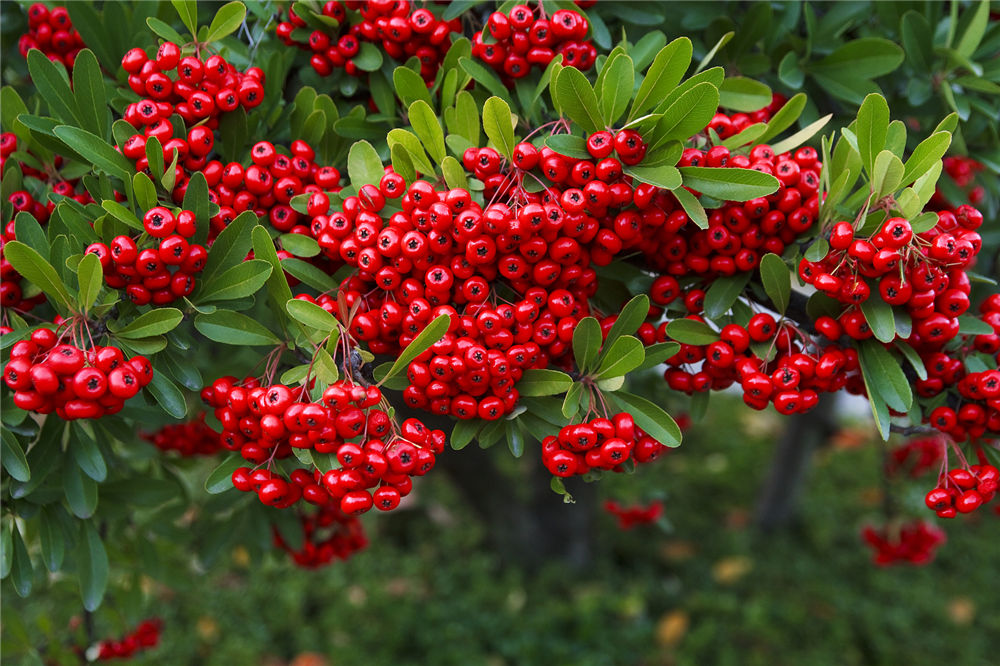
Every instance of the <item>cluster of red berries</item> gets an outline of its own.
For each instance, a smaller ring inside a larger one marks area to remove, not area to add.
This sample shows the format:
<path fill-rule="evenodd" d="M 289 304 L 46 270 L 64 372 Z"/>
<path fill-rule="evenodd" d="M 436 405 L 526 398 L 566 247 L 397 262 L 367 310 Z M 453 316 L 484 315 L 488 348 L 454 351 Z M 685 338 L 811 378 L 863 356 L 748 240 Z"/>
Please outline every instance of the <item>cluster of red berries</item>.
<path fill-rule="evenodd" d="M 85 45 L 79 33 L 73 26 L 72 21 L 66 8 L 62 6 L 54 7 L 50 10 L 44 3 L 34 3 L 28 9 L 28 32 L 19 38 L 18 47 L 20 54 L 26 58 L 30 49 L 39 49 L 53 62 L 62 63 L 68 69 L 72 69 L 76 56 Z"/>
<path fill-rule="evenodd" d="M 956 215 L 946 212 L 939 213 L 936 227 L 915 235 L 907 219 L 890 217 L 871 238 L 856 238 L 853 224 L 839 221 L 830 232 L 829 251 L 824 258 L 815 263 L 803 258 L 798 271 L 803 281 L 847 307 L 837 322 L 828 317 L 816 326 L 833 340 L 845 334 L 855 339 L 871 338 L 872 332 L 859 306 L 874 295 L 892 306 L 905 306 L 913 321 L 914 334 L 909 340 L 916 348 L 939 347 L 959 334 L 957 318 L 969 308 L 969 279 L 964 269 L 972 263 L 981 246 L 981 238 L 975 230 L 982 224 L 982 214 L 970 206 L 961 206 Z"/>
<path fill-rule="evenodd" d="M 606 470 L 623 471 L 625 463 L 630 460 L 640 464 L 654 461 L 667 447 L 648 435 L 634 423 L 633 417 L 626 413 L 618 413 L 609 418 L 599 417 L 575 424 L 570 424 L 561 428 L 557 436 L 546 436 L 542 442 L 542 463 L 556 477 L 567 477 L 586 474 L 592 470 Z"/>
<path fill-rule="evenodd" d="M 165 425 L 153 434 L 143 434 L 142 437 L 164 452 L 175 451 L 184 457 L 203 456 L 214 455 L 222 451 L 218 433 L 205 423 L 205 414 L 202 413 L 195 419 L 185 423 Z"/>
<path fill-rule="evenodd" d="M 21 311 L 29 311 L 36 305 L 46 301 L 45 294 L 39 291 L 31 296 L 26 296 L 22 287 L 22 277 L 6 259 L 3 254 L 3 246 L 8 242 L 16 240 L 15 226 L 14 219 L 10 219 L 0 233 L 0 306 Z M 45 223 L 48 219 L 50 211 L 46 206 L 34 200 L 32 196 L 26 191 L 18 191 L 11 194 L 8 200 L 14 205 L 14 217 L 19 212 L 29 212 L 41 223 Z"/>
<path fill-rule="evenodd" d="M 300 514 L 299 518 L 303 533 L 303 544 L 300 550 L 295 550 L 286 542 L 277 529 L 273 529 L 273 538 L 275 546 L 287 552 L 298 567 L 313 569 L 329 564 L 335 560 L 345 560 L 368 545 L 368 541 L 361 522 L 357 517 L 347 515 L 342 512 L 335 501 L 320 506 L 313 512 Z"/>
<path fill-rule="evenodd" d="M 151 618 L 140 623 L 133 632 L 118 640 L 109 640 L 101 641 L 96 647 L 96 653 L 94 660 L 100 661 L 132 658 L 138 652 L 154 648 L 158 645 L 163 624 L 159 618 Z"/>
<path fill-rule="evenodd" d="M 290 7 L 287 21 L 278 22 L 276 35 L 288 45 L 311 51 L 310 65 L 320 76 L 329 76 L 335 69 L 342 68 L 347 75 L 356 76 L 359 70 L 353 59 L 360 53 L 362 43 L 379 44 L 387 55 L 400 62 L 415 56 L 420 62 L 420 74 L 427 83 L 433 82 L 440 64 L 451 45 L 451 34 L 461 32 L 461 20 L 457 18 L 448 21 L 440 20 L 429 10 L 403 0 L 346 0 L 342 3 L 335 0 L 329 0 L 322 6 L 322 15 L 338 22 L 337 28 L 309 30 L 309 24 Z"/>
<path fill-rule="evenodd" d="M 171 42 L 164 42 L 158 49 L 155 58 L 150 59 L 144 50 L 138 47 L 130 50 L 122 57 L 122 67 L 128 75 L 128 84 L 131 90 L 144 99 L 127 105 L 123 118 L 135 128 L 145 128 L 147 133 L 163 126 L 172 114 L 176 113 L 190 126 L 200 122 L 208 129 L 216 129 L 221 114 L 238 108 L 251 109 L 259 105 L 264 97 L 264 73 L 260 68 L 252 67 L 245 72 L 238 72 L 223 56 L 213 55 L 204 60 L 195 55 L 184 56 L 181 47 Z M 168 141 L 172 135 L 171 130 L 160 142 Z"/>
<path fill-rule="evenodd" d="M 616 518 L 618 528 L 622 530 L 629 530 L 638 525 L 652 524 L 658 521 L 663 514 L 663 503 L 658 500 L 645 505 L 636 505 L 625 507 L 613 500 L 609 500 L 604 503 L 604 510 Z"/>
<path fill-rule="evenodd" d="M 16 342 L 11 349 L 11 359 L 4 368 L 4 381 L 14 392 L 13 403 L 21 409 L 42 414 L 54 412 L 63 420 L 97 418 L 120 411 L 125 401 L 134 396 L 152 380 L 153 368 L 146 357 L 138 356 L 126 360 L 121 350 L 114 347 L 95 346 L 85 350 L 71 344 L 61 343 L 53 329 L 41 328 L 34 331 L 29 339 Z"/>
<path fill-rule="evenodd" d="M 137 239 L 124 235 L 117 236 L 108 244 L 96 242 L 87 247 L 86 252 L 96 254 L 100 259 L 106 286 L 117 289 L 125 288 L 127 297 L 137 305 L 165 305 L 191 294 L 195 287 L 195 276 L 203 270 L 207 259 L 207 251 L 202 245 L 188 242 L 196 233 L 196 220 L 193 211 L 182 210 L 175 214 L 165 207 L 157 206 L 144 213 L 142 222 L 145 234 Z M 148 247 L 139 246 L 145 239 Z"/>
<path fill-rule="evenodd" d="M 817 404 L 819 392 L 835 392 L 845 387 L 862 390 L 857 350 L 832 343 L 817 351 L 803 332 L 787 322 L 778 323 L 770 313 L 759 313 L 752 316 L 747 325 L 729 324 L 721 328 L 720 339 L 705 346 L 682 344 L 678 353 L 666 361 L 668 368 L 663 375 L 672 389 L 687 393 L 724 390 L 738 381 L 743 391 L 743 401 L 750 407 L 760 410 L 773 403 L 777 411 L 785 415 L 809 411 Z M 768 362 L 754 351 L 752 343 L 765 346 L 774 352 L 774 357 Z M 656 329 L 656 341 L 666 341 L 665 323 Z M 691 307 L 699 311 L 703 306 L 700 300 Z M 693 314 L 687 318 L 702 321 L 700 316 Z"/>
<path fill-rule="evenodd" d="M 970 513 L 993 500 L 1000 484 L 1000 469 L 990 464 L 978 464 L 973 466 L 955 468 L 940 476 L 937 487 L 928 492 L 925 498 L 925 504 L 941 518 L 954 518 L 960 513 Z"/>
<path fill-rule="evenodd" d="M 906 470 L 911 477 L 915 478 L 939 466 L 945 453 L 947 445 L 940 436 L 924 436 L 910 439 L 891 450 L 885 469 L 886 474 L 891 476 L 898 473 L 902 470 Z"/>
<path fill-rule="evenodd" d="M 927 521 L 917 520 L 908 523 L 883 527 L 879 529 L 867 525 L 861 532 L 862 539 L 873 549 L 873 562 L 880 566 L 887 566 L 901 562 L 905 562 L 919 566 L 930 563 L 934 558 L 936 549 L 946 542 L 946 535 L 942 529 Z"/>
<path fill-rule="evenodd" d="M 244 459 L 260 467 L 253 470 L 243 466 L 233 473 L 233 485 L 243 492 L 255 491 L 263 504 L 285 509 L 301 499 L 321 507 L 334 499 L 346 515 L 359 515 L 374 507 L 384 511 L 393 510 L 412 487 L 412 477 L 423 475 L 431 469 L 445 445 L 445 432 L 426 428 L 418 419 L 408 418 L 398 427 L 388 412 L 379 407 L 383 398 L 378 387 L 335 382 L 324 391 L 321 403 L 297 400 L 292 389 L 281 384 L 262 386 L 255 380 L 236 381 L 224 376 L 202 391 L 202 398 L 215 409 L 215 414 L 222 424 L 221 444 L 227 449 L 239 452 Z M 335 456 L 341 468 L 326 470 L 296 469 L 287 479 L 269 470 L 273 459 L 291 456 L 292 448 L 308 449 Z"/>
<path fill-rule="evenodd" d="M 983 164 L 971 158 L 963 156 L 948 156 L 943 159 L 944 172 L 953 180 L 958 187 L 964 190 L 966 199 L 972 206 L 978 206 L 984 202 L 986 193 L 983 186 L 975 183 L 977 175 L 986 168 Z M 929 204 L 932 209 L 939 210 L 950 210 L 954 206 L 938 186 Z"/>
<path fill-rule="evenodd" d="M 488 18 L 487 31 L 479 31 L 474 35 L 472 43 L 472 54 L 493 68 L 511 85 L 514 80 L 527 76 L 533 68 L 544 70 L 556 55 L 562 55 L 564 66 L 572 66 L 582 71 L 590 69 L 596 61 L 597 51 L 593 44 L 586 40 L 590 22 L 581 13 L 567 9 L 559 9 L 548 19 L 540 1 L 535 10 L 524 4 L 513 5 L 508 13 L 494 12 Z M 537 10 L 539 17 L 534 17 Z"/>

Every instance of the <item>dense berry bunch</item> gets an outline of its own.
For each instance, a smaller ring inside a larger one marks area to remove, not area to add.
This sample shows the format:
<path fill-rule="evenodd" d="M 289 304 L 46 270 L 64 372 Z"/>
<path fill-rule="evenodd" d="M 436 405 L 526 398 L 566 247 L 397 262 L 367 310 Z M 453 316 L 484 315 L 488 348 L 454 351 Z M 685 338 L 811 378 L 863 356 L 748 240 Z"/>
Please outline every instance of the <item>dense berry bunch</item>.
<path fill-rule="evenodd" d="M 128 84 L 132 91 L 144 99 L 127 105 L 123 118 L 135 128 L 143 128 L 148 136 L 158 136 L 164 144 L 173 136 L 168 118 L 175 112 L 190 126 L 203 122 L 207 129 L 215 129 L 222 113 L 232 111 L 239 107 L 249 110 L 259 105 L 264 97 L 264 74 L 260 68 L 252 67 L 245 72 L 239 72 L 221 56 L 213 55 L 204 60 L 195 55 L 183 55 L 181 47 L 171 42 L 163 42 L 152 60 L 141 48 L 133 48 L 122 58 L 122 67 L 128 75 Z M 195 151 L 192 155 L 195 159 L 203 154 Z M 204 155 L 212 148 L 210 144 Z"/>
<path fill-rule="evenodd" d="M 205 414 L 201 413 L 197 419 L 184 423 L 166 425 L 156 432 L 151 434 L 144 434 L 143 438 L 150 442 L 163 452 L 174 451 L 185 457 L 194 456 L 206 456 L 218 454 L 222 451 L 218 433 L 205 423 Z"/>
<path fill-rule="evenodd" d="M 412 477 L 423 475 L 432 468 L 445 443 L 444 431 L 427 429 L 418 419 L 408 418 L 399 426 L 382 407 L 382 394 L 378 388 L 340 382 L 329 385 L 320 402 L 312 402 L 282 384 L 263 386 L 252 380 L 240 382 L 228 377 L 217 380 L 202 392 L 203 399 L 212 406 L 224 429 L 221 438 L 224 448 L 239 452 L 244 459 L 258 466 L 252 470 L 243 466 L 233 473 L 233 484 L 239 490 L 256 492 L 263 503 L 280 508 L 289 507 L 301 499 L 321 507 L 334 499 L 345 514 L 358 515 L 374 507 L 384 511 L 393 510 L 412 487 Z M 334 456 L 340 467 L 335 469 L 296 469 L 287 478 L 270 470 L 272 461 L 290 456 L 294 447 Z"/>
<path fill-rule="evenodd" d="M 67 69 L 72 69 L 76 56 L 85 45 L 79 33 L 73 26 L 72 21 L 66 8 L 62 6 L 50 8 L 41 3 L 34 3 L 28 9 L 28 32 L 20 37 L 18 44 L 19 51 L 25 58 L 31 49 L 39 49 L 52 61 L 64 64 Z"/>
<path fill-rule="evenodd" d="M 881 567 L 903 562 L 918 565 L 929 564 L 934 558 L 936 549 L 945 543 L 946 535 L 943 530 L 928 521 L 918 520 L 907 523 L 887 526 L 879 529 L 867 525 L 862 531 L 862 538 L 873 550 L 873 562 Z"/>
<path fill-rule="evenodd" d="M 54 412 L 63 420 L 98 418 L 106 414 L 113 414 L 121 410 L 126 400 L 133 397 L 152 380 L 153 367 L 145 357 L 139 356 L 126 360 L 121 350 L 114 347 L 94 346 L 86 350 L 73 344 L 61 343 L 55 332 L 47 328 L 40 328 L 33 332 L 29 339 L 16 342 L 11 349 L 11 359 L 4 368 L 4 381 L 14 392 L 13 403 L 21 409 L 42 414 Z"/>
<path fill-rule="evenodd" d="M 625 463 L 631 460 L 639 464 L 653 461 L 665 450 L 665 446 L 648 435 L 634 423 L 633 418 L 628 413 L 618 413 L 609 418 L 600 417 L 563 427 L 556 436 L 546 436 L 542 442 L 542 462 L 554 476 L 567 477 L 586 474 L 592 470 L 606 470 L 623 471 Z"/>
<path fill-rule="evenodd" d="M 2 249 L 7 242 L 16 240 L 15 222 L 12 218 L 5 225 L 0 235 L 0 306 L 21 311 L 29 311 L 35 306 L 45 301 L 45 295 L 39 291 L 27 297 L 22 282 L 22 277 L 4 257 Z M 37 221 L 44 224 L 48 219 L 50 212 L 48 207 L 37 201 L 26 191 L 13 192 L 8 198 L 14 209 L 14 217 L 20 212 L 27 212 L 33 215 Z"/>
<path fill-rule="evenodd" d="M 948 156 L 943 159 L 944 171 L 965 194 L 965 198 L 972 206 L 978 206 L 984 202 L 986 192 L 984 187 L 976 182 L 977 175 L 985 170 L 985 166 L 980 162 L 966 156 Z M 939 186 L 938 186 L 930 202 L 931 207 L 938 210 L 950 210 L 957 204 L 949 201 Z"/>
<path fill-rule="evenodd" d="M 303 534 L 303 546 L 298 550 L 294 550 L 285 540 L 277 529 L 272 532 L 275 546 L 285 551 L 299 567 L 311 569 L 322 567 L 336 560 L 345 560 L 368 545 L 368 541 L 361 521 L 356 517 L 344 514 L 339 508 L 337 502 L 332 500 L 318 507 L 312 512 L 302 512 L 299 516 Z"/>
<path fill-rule="evenodd" d="M 994 499 L 1000 483 L 1000 471 L 994 466 L 987 463 L 950 469 L 947 473 L 942 472 L 937 487 L 928 492 L 925 498 L 926 505 L 941 518 L 953 518 L 960 513 L 970 513 Z"/>
<path fill-rule="evenodd" d="M 202 245 L 190 242 L 196 231 L 196 220 L 193 211 L 182 210 L 175 214 L 167 208 L 158 206 L 146 212 L 142 220 L 145 233 L 137 238 L 125 235 L 116 236 L 109 245 L 99 242 L 92 243 L 85 251 L 99 256 L 106 286 L 118 289 L 125 288 L 127 297 L 137 305 L 165 305 L 191 294 L 195 287 L 195 276 L 203 270 L 207 259 L 207 251 Z"/>
<path fill-rule="evenodd" d="M 514 5 L 509 12 L 493 12 L 489 17 L 486 30 L 478 32 L 473 37 L 472 54 L 490 66 L 504 77 L 508 83 L 528 75 L 533 68 L 545 69 L 556 55 L 563 55 L 563 65 L 575 67 L 583 72 L 591 68 L 596 60 L 598 50 L 586 39 L 590 23 L 581 13 L 568 9 L 559 9 L 548 18 L 540 1 L 534 8 L 523 4 Z"/>
<path fill-rule="evenodd" d="M 604 510 L 614 516 L 617 521 L 618 528 L 622 530 L 629 530 L 638 525 L 643 525 L 657 522 L 663 514 L 663 505 L 661 501 L 654 501 L 646 505 L 636 505 L 625 507 L 613 500 L 609 500 L 604 503 Z"/>
<path fill-rule="evenodd" d="M 440 20 L 429 10 L 403 0 L 346 0 L 342 2 L 331 0 L 323 4 L 322 15 L 339 23 L 335 28 L 316 29 L 295 13 L 294 7 L 288 10 L 288 20 L 278 23 L 276 33 L 284 42 L 312 52 L 310 64 L 319 75 L 328 76 L 336 69 L 343 69 L 346 74 L 353 76 L 359 71 L 355 61 L 365 43 L 378 44 L 387 55 L 400 62 L 415 56 L 420 62 L 420 74 L 427 83 L 433 82 L 440 64 L 452 43 L 452 34 L 461 32 L 461 20 L 456 18 L 449 21 Z"/>
<path fill-rule="evenodd" d="M 133 658 L 138 652 L 154 648 L 158 645 L 163 623 L 158 617 L 141 622 L 133 632 L 118 640 L 109 640 L 101 641 L 96 647 L 96 654 L 93 659 L 99 661 Z"/>
<path fill-rule="evenodd" d="M 905 469 L 911 477 L 915 478 L 939 466 L 946 451 L 947 445 L 940 436 L 925 436 L 911 439 L 894 448 L 891 452 L 886 465 L 886 474 L 891 475 L 896 474 Z"/>

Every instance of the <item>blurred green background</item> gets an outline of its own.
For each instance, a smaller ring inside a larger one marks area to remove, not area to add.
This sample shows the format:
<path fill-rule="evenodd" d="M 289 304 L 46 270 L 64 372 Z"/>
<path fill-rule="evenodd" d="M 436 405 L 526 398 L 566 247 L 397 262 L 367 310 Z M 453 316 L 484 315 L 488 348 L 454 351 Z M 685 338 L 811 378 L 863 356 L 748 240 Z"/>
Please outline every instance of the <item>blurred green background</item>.
<path fill-rule="evenodd" d="M 995 664 L 1000 643 L 1000 602 L 994 588 L 1000 543 L 995 537 L 999 516 L 988 510 L 944 525 L 949 539 L 930 566 L 877 568 L 857 533 L 866 522 L 881 522 L 880 449 L 865 423 L 847 424 L 815 457 L 806 481 L 799 518 L 788 529 L 765 536 L 752 527 L 753 507 L 782 422 L 776 414 L 751 412 L 725 397 L 713 401 L 706 419 L 687 432 L 684 446 L 627 477 L 607 477 L 598 484 L 599 496 L 626 504 L 663 499 L 666 520 L 624 531 L 598 506 L 593 563 L 579 572 L 555 561 L 535 572 L 499 560 L 486 543 L 488 526 L 480 523 L 442 473 L 431 474 L 417 485 L 415 508 L 365 521 L 372 544 L 353 558 L 313 572 L 293 568 L 280 552 L 252 569 L 238 547 L 204 573 L 189 562 L 168 586 L 142 578 L 132 598 L 114 591 L 94 618 L 97 636 L 121 636 L 140 618 L 156 614 L 166 621 L 161 645 L 134 660 L 141 664 L 252 664 L 309 666 L 359 664 L 519 665 L 524 664 L 634 665 L 701 664 L 740 665 Z M 80 604 L 74 584 L 55 585 L 49 594 L 4 599 L 4 653 L 14 654 L 25 639 L 40 645 L 85 641 L 82 626 L 73 631 L 66 624 Z M 895 481 L 890 489 L 906 515 L 924 517 L 921 498 L 929 479 Z M 588 510 L 581 504 L 566 504 L 561 512 Z"/>

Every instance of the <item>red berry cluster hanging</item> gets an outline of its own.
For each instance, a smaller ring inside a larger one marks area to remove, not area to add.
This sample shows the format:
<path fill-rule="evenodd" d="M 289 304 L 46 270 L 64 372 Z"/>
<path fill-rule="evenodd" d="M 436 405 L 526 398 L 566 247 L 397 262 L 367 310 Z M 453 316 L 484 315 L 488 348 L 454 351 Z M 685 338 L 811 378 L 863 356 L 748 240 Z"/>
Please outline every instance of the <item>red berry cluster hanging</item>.
<path fill-rule="evenodd" d="M 411 418 L 398 425 L 381 406 L 383 398 L 380 389 L 342 382 L 333 383 L 324 391 L 321 403 L 303 400 L 289 387 L 282 385 L 260 386 L 254 379 L 238 383 L 229 377 L 219 379 L 202 392 L 203 399 L 212 406 L 224 429 L 221 437 L 222 445 L 259 467 L 255 469 L 240 468 L 233 473 L 233 484 L 239 490 L 256 492 L 263 503 L 285 509 L 301 499 L 321 507 L 334 499 L 345 514 L 359 515 L 374 507 L 383 511 L 393 510 L 412 487 L 412 477 L 423 475 L 432 468 L 445 443 L 444 431 L 427 429 L 419 420 Z M 289 457 L 293 447 L 334 455 L 341 467 L 328 470 L 296 470 L 286 479 L 270 470 L 272 460 Z"/>
<path fill-rule="evenodd" d="M 34 3 L 28 9 L 28 32 L 19 38 L 18 47 L 20 54 L 26 58 L 30 49 L 40 49 L 52 62 L 62 63 L 68 70 L 72 69 L 76 56 L 85 45 L 78 31 L 74 28 L 67 9 L 63 5 L 50 8 L 41 3 Z"/>
<path fill-rule="evenodd" d="M 95 346 L 85 349 L 73 344 L 63 343 L 54 330 L 42 327 L 33 332 L 29 339 L 16 342 L 11 349 L 11 359 L 4 368 L 4 381 L 14 392 L 13 403 L 21 409 L 41 414 L 55 413 L 63 420 L 98 418 L 106 414 L 113 414 L 121 410 L 126 400 L 133 397 L 152 380 L 153 368 L 145 357 L 139 355 L 127 360 L 119 348 Z"/>
<path fill-rule="evenodd" d="M 658 521 L 663 515 L 663 503 L 658 500 L 645 505 L 635 505 L 626 507 L 613 500 L 608 500 L 603 505 L 606 512 L 616 517 L 618 529 L 629 530 L 638 525 L 652 524 Z"/>
<path fill-rule="evenodd" d="M 891 450 L 885 469 L 885 473 L 890 476 L 894 475 L 905 469 L 912 478 L 918 477 L 938 466 L 941 462 L 944 454 L 946 445 L 940 436 L 925 436 L 910 439 Z"/>
<path fill-rule="evenodd" d="M 984 202 L 986 193 L 984 187 L 980 184 L 975 184 L 976 176 L 985 170 L 985 166 L 980 162 L 966 156 L 948 156 L 943 159 L 943 170 L 965 194 L 966 199 L 972 206 L 978 206 Z M 932 209 L 941 210 L 951 210 L 954 206 L 938 186 L 929 204 Z"/>
<path fill-rule="evenodd" d="M 618 413 L 609 418 L 599 417 L 564 426 L 556 436 L 546 436 L 542 442 L 542 463 L 556 477 L 567 477 L 586 474 L 592 470 L 604 470 L 623 471 L 625 463 L 630 460 L 640 464 L 654 461 L 667 447 L 648 435 L 634 423 L 632 416 L 626 413 Z"/>
<path fill-rule="evenodd" d="M 0 306 L 26 312 L 46 300 L 44 293 L 39 292 L 26 298 L 22 284 L 22 277 L 4 257 L 3 252 L 3 246 L 8 242 L 16 240 L 15 222 L 12 218 L 5 225 L 0 236 Z M 7 199 L 14 207 L 14 218 L 20 212 L 27 212 L 33 215 L 37 221 L 43 224 L 47 222 L 50 212 L 46 206 L 37 201 L 26 191 L 13 192 Z"/>
<path fill-rule="evenodd" d="M 287 552 L 297 566 L 309 569 L 315 569 L 329 564 L 335 560 L 346 560 L 369 544 L 361 522 L 357 517 L 346 515 L 339 509 L 337 501 L 332 500 L 318 507 L 314 511 L 300 513 L 299 518 L 303 533 L 303 545 L 297 552 L 287 543 L 276 528 L 272 531 L 275 546 Z"/>
<path fill-rule="evenodd" d="M 861 533 L 862 538 L 873 550 L 873 562 L 881 567 L 903 562 L 919 566 L 930 563 L 935 558 L 935 551 L 947 541 L 945 532 L 932 523 L 922 520 L 916 520 L 908 523 L 888 525 L 881 528 L 866 526 Z"/>
<path fill-rule="evenodd" d="M 203 413 L 195 419 L 185 423 L 167 425 L 152 434 L 143 434 L 142 437 L 164 452 L 175 451 L 184 457 L 216 455 L 223 450 L 220 441 L 219 434 L 205 423 L 205 414 Z"/>
<path fill-rule="evenodd" d="M 125 235 L 116 236 L 109 245 L 98 241 L 88 246 L 86 252 L 95 254 L 99 257 L 107 286 L 117 289 L 125 288 L 127 297 L 136 305 L 166 305 L 191 294 L 195 287 L 195 276 L 203 270 L 207 259 L 207 251 L 202 245 L 189 242 L 196 232 L 196 220 L 193 211 L 181 210 L 175 215 L 169 208 L 157 206 L 144 213 L 142 222 L 145 233 L 136 239 Z"/>
<path fill-rule="evenodd" d="M 928 492 L 925 498 L 925 504 L 941 518 L 954 518 L 960 513 L 970 513 L 994 499 L 1000 483 L 1000 470 L 992 464 L 964 465 L 940 474 L 937 487 Z"/>
<path fill-rule="evenodd" d="M 92 659 L 98 661 L 133 658 L 138 652 L 154 648 L 158 645 L 164 622 L 158 618 L 151 618 L 140 623 L 134 631 L 119 640 L 106 640 L 98 643 L 95 650 L 96 654 Z"/>
<path fill-rule="evenodd" d="M 591 68 L 596 60 L 597 51 L 593 44 L 586 39 L 590 23 L 581 13 L 568 9 L 559 9 L 548 18 L 540 1 L 534 8 L 523 4 L 514 5 L 509 12 L 493 12 L 489 17 L 486 30 L 477 32 L 473 37 L 472 54 L 493 68 L 511 85 L 514 80 L 527 76 L 533 68 L 544 70 L 556 55 L 563 55 L 563 65 L 575 67 L 583 72 Z"/>
<path fill-rule="evenodd" d="M 288 20 L 278 23 L 276 33 L 285 44 L 313 52 L 309 63 L 320 76 L 328 76 L 336 69 L 343 69 L 347 75 L 354 76 L 360 71 L 354 61 L 364 43 L 378 44 L 387 55 L 400 62 L 415 56 L 420 62 L 420 74 L 427 83 L 434 82 L 439 66 L 452 43 L 452 33 L 461 33 L 461 20 L 457 18 L 449 21 L 440 20 L 428 9 L 403 0 L 347 0 L 342 3 L 335 0 L 329 0 L 322 6 L 322 15 L 340 22 L 336 28 L 316 29 L 295 13 L 294 7 L 288 9 Z"/>

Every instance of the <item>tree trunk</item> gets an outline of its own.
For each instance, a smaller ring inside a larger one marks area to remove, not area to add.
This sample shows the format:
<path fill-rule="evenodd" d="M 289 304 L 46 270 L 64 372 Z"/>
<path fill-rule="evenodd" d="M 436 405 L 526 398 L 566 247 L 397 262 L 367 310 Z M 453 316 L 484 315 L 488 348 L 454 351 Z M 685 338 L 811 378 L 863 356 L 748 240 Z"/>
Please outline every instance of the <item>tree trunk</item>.
<path fill-rule="evenodd" d="M 798 499 L 807 473 L 813 452 L 837 430 L 836 411 L 837 395 L 823 395 L 817 406 L 808 413 L 795 415 L 789 418 L 785 430 L 777 444 L 767 478 L 761 488 L 756 510 L 755 523 L 758 529 L 764 532 L 772 532 L 787 527 L 794 518 L 797 510 Z"/>

